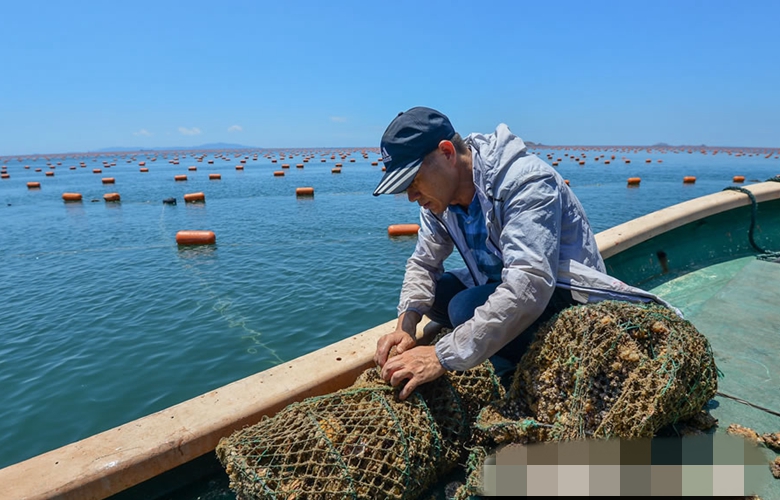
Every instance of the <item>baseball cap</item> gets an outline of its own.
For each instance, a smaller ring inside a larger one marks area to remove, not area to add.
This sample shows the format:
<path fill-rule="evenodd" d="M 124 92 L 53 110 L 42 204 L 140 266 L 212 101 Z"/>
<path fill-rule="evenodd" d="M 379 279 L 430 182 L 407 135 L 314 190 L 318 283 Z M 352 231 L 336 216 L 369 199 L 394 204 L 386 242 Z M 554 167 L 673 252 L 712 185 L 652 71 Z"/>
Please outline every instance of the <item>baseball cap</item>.
<path fill-rule="evenodd" d="M 386 172 L 373 193 L 374 197 L 383 194 L 396 194 L 405 191 L 412 182 L 425 156 L 436 149 L 440 141 L 453 139 L 455 132 L 448 118 L 443 114 L 433 109 L 425 107 L 414 107 L 405 112 L 400 112 L 390 124 L 384 133 L 381 140 L 381 153 Z"/>

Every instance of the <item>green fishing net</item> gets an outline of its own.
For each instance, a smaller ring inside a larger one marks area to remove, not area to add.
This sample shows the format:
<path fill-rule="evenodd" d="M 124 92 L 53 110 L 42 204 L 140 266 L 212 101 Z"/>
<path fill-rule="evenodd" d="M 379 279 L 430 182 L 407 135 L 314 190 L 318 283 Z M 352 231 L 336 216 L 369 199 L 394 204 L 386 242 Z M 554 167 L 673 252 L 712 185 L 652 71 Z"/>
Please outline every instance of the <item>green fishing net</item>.
<path fill-rule="evenodd" d="M 450 373 L 420 387 L 404 402 L 397 400 L 397 391 L 384 383 L 375 368 L 365 371 L 350 388 L 290 405 L 276 415 L 221 440 L 217 452 L 239 499 L 260 498 L 294 499 L 311 498 L 416 498 L 464 461 L 468 472 L 465 483 L 453 494 L 458 499 L 479 494 L 483 459 L 501 444 L 544 442 L 589 439 L 650 437 L 669 424 L 696 420 L 717 389 L 717 370 L 708 340 L 689 322 L 678 317 L 673 310 L 657 305 L 608 301 L 569 308 L 542 326 L 517 368 L 509 391 L 505 394 L 489 362 L 466 372 Z"/>
<path fill-rule="evenodd" d="M 506 397 L 484 409 L 478 418 L 475 429 L 483 441 L 535 442 L 617 437 L 624 438 L 651 437 L 665 425 L 694 417 L 715 394 L 717 389 L 717 371 L 709 341 L 689 322 L 679 317 L 671 310 L 661 305 L 607 301 L 568 308 L 540 328 L 534 341 L 520 363 Z"/>
<path fill-rule="evenodd" d="M 465 456 L 465 445 L 471 435 L 471 424 L 481 408 L 503 395 L 503 390 L 490 364 L 486 363 L 465 372 L 449 373 L 419 388 L 403 402 L 397 399 L 397 391 L 382 381 L 376 369 L 369 369 L 360 376 L 352 387 L 328 395 L 311 398 L 290 405 L 274 416 L 222 439 L 217 448 L 217 454 L 230 478 L 230 485 L 239 499 L 272 498 L 281 499 L 386 498 L 415 499 L 442 475 L 456 467 Z"/>
<path fill-rule="evenodd" d="M 572 440 L 618 438 L 627 439 L 652 437 L 666 425 L 684 422 L 694 425 L 703 418 L 702 409 L 717 391 L 717 370 L 709 342 L 691 323 L 679 317 L 671 310 L 661 305 L 607 301 L 565 309 L 540 328 L 534 341 L 518 366 L 510 388 L 505 397 L 490 404 L 481 411 L 475 423 L 472 457 L 469 461 L 469 479 L 457 492 L 456 499 L 470 498 L 479 493 L 479 479 L 483 463 L 473 458 L 485 456 L 500 444 L 568 441 Z"/>

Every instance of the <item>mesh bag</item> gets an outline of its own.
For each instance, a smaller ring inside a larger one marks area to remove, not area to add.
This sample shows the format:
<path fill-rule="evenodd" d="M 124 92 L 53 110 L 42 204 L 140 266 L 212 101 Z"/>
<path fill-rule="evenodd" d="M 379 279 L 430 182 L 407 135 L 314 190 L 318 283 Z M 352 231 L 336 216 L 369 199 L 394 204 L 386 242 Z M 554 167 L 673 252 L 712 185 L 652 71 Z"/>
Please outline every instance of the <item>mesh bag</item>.
<path fill-rule="evenodd" d="M 678 317 L 673 311 L 659 305 L 606 301 L 566 309 L 540 328 L 534 341 L 520 363 L 507 396 L 500 401 L 485 408 L 478 417 L 475 429 L 482 443 L 553 441 L 613 437 L 628 438 L 651 437 L 664 426 L 696 416 L 717 391 L 717 370 L 709 342 L 691 323 Z"/>
<path fill-rule="evenodd" d="M 397 390 L 383 382 L 375 368 L 369 369 L 360 376 L 352 387 L 328 395 L 311 398 L 290 405 L 274 416 L 222 439 L 217 448 L 217 455 L 230 477 L 230 485 L 239 499 L 260 498 L 296 499 L 367 498 L 415 498 L 444 474 L 453 469 L 464 456 L 473 421 L 480 409 L 488 403 L 503 396 L 503 390 L 488 361 L 466 372 L 447 373 L 438 379 L 420 387 L 404 401 L 397 400 Z"/>

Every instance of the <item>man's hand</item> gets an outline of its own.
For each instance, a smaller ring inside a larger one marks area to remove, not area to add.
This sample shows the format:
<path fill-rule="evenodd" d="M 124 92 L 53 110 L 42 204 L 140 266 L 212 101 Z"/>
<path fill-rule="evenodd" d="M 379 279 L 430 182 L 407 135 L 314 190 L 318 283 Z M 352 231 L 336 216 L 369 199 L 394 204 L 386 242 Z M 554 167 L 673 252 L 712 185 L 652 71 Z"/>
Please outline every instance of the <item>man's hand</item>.
<path fill-rule="evenodd" d="M 418 346 L 407 350 L 389 359 L 382 366 L 382 378 L 396 388 L 404 380 L 408 381 L 399 394 L 399 399 L 404 400 L 420 385 L 436 379 L 446 372 L 439 361 L 435 351 L 435 346 Z"/>
<path fill-rule="evenodd" d="M 402 330 L 398 329 L 393 332 L 385 335 L 380 338 L 377 344 L 377 349 L 374 358 L 375 363 L 380 367 L 384 367 L 391 349 L 394 345 L 396 348 L 396 352 L 400 354 L 412 348 L 416 345 L 416 340 L 410 335 Z"/>

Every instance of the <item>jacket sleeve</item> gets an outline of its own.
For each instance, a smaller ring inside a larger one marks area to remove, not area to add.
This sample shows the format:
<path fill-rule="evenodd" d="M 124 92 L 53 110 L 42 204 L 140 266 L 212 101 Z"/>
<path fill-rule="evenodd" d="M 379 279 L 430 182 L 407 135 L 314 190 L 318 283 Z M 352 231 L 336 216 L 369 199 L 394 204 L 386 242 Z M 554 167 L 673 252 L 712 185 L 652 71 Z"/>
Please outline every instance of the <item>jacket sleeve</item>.
<path fill-rule="evenodd" d="M 436 283 L 444 272 L 444 261 L 452 252 L 454 245 L 450 235 L 439 221 L 428 211 L 420 208 L 420 229 L 415 250 L 407 262 L 398 308 L 399 315 L 409 310 L 415 311 L 423 315 L 429 311 L 434 299 Z"/>
<path fill-rule="evenodd" d="M 502 282 L 484 304 L 476 309 L 473 318 L 458 327 L 437 342 L 435 351 L 445 369 L 462 371 L 475 366 L 487 359 L 531 325 L 543 312 L 552 296 L 555 286 L 559 256 L 562 213 L 562 203 L 557 181 L 551 174 L 537 173 L 532 177 L 516 183 L 502 194 L 504 201 L 500 208 L 499 220 L 503 222 L 499 244 L 503 257 Z"/>

